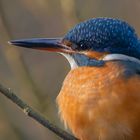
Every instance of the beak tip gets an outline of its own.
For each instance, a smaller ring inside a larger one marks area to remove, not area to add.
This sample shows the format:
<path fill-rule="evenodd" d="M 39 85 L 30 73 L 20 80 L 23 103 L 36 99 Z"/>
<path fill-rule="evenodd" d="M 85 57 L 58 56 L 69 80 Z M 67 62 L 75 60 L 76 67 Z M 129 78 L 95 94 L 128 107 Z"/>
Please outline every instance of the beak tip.
<path fill-rule="evenodd" d="M 8 44 L 13 45 L 13 41 L 8 41 Z"/>
<path fill-rule="evenodd" d="M 14 40 L 10 40 L 9 42 L 8 40 L 8 44 L 13 45 L 19 45 L 17 44 L 18 42 Z"/>
<path fill-rule="evenodd" d="M 7 44 L 18 46 L 24 47 L 25 44 L 27 47 L 28 42 L 24 42 L 23 40 L 12 40 L 7 42 L 9 43 Z"/>

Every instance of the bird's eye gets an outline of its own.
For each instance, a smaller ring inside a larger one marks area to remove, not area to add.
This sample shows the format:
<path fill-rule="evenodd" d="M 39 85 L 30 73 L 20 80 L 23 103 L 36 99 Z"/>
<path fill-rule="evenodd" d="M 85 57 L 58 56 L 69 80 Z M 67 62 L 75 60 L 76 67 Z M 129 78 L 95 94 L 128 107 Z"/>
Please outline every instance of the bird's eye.
<path fill-rule="evenodd" d="M 77 49 L 82 50 L 86 50 L 87 48 L 86 44 L 82 41 L 80 41 L 78 46 L 80 47 Z"/>
<path fill-rule="evenodd" d="M 72 49 L 75 50 L 84 50 L 84 44 L 82 43 L 74 44 L 74 42 L 71 46 Z"/>
<path fill-rule="evenodd" d="M 84 45 L 82 44 L 80 44 L 81 49 Z"/>

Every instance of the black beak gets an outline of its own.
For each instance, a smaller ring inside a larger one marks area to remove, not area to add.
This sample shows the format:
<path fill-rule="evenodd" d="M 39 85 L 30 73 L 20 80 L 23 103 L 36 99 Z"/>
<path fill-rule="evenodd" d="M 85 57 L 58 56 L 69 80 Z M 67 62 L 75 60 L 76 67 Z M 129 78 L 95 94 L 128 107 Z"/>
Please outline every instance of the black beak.
<path fill-rule="evenodd" d="M 31 39 L 25 39 L 15 40 L 9 41 L 9 44 L 21 47 L 36 49 L 40 50 L 44 50 L 54 52 L 72 53 L 74 51 L 71 49 L 72 48 L 68 46 L 63 43 L 62 38 L 33 38 Z"/>

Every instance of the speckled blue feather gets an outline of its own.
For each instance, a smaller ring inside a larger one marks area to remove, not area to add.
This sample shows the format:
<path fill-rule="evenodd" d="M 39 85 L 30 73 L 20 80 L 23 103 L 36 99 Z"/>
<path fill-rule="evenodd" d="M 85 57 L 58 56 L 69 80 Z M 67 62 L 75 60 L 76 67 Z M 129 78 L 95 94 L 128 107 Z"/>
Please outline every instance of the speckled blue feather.
<path fill-rule="evenodd" d="M 138 37 L 133 27 L 132 27 L 127 23 L 124 21 L 118 19 L 108 18 L 95 18 L 79 23 L 81 24 L 78 24 L 66 34 L 64 38 L 76 44 L 77 44 L 78 47 L 74 49 L 81 50 L 92 50 L 100 52 L 102 52 L 117 53 L 124 54 L 135 57 L 140 59 L 140 42 Z"/>

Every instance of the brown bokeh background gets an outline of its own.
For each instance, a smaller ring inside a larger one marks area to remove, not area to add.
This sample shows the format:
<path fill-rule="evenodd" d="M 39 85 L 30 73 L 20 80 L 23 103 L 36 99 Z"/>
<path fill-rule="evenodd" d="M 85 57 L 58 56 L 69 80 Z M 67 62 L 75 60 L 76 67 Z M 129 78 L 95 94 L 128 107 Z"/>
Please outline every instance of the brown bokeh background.
<path fill-rule="evenodd" d="M 138 34 L 140 34 L 140 0 L 68 0 L 0 0 L 0 83 L 4 84 L 6 87 L 10 87 L 20 97 L 30 105 L 44 115 L 51 121 L 55 124 L 62 128 L 63 126 L 59 119 L 57 112 L 57 107 L 55 103 L 55 99 L 61 87 L 64 78 L 70 69 L 67 61 L 61 56 L 57 54 L 21 48 L 18 48 L 8 45 L 7 41 L 13 39 L 27 38 L 36 37 L 57 37 L 62 36 L 72 27 L 77 23 L 86 19 L 97 17 L 111 17 L 120 18 L 127 21 L 133 26 L 134 26 Z M 6 98 L 0 94 L 0 140 L 55 140 L 60 139 L 48 130 L 33 120 L 27 117 L 19 108 Z"/>

